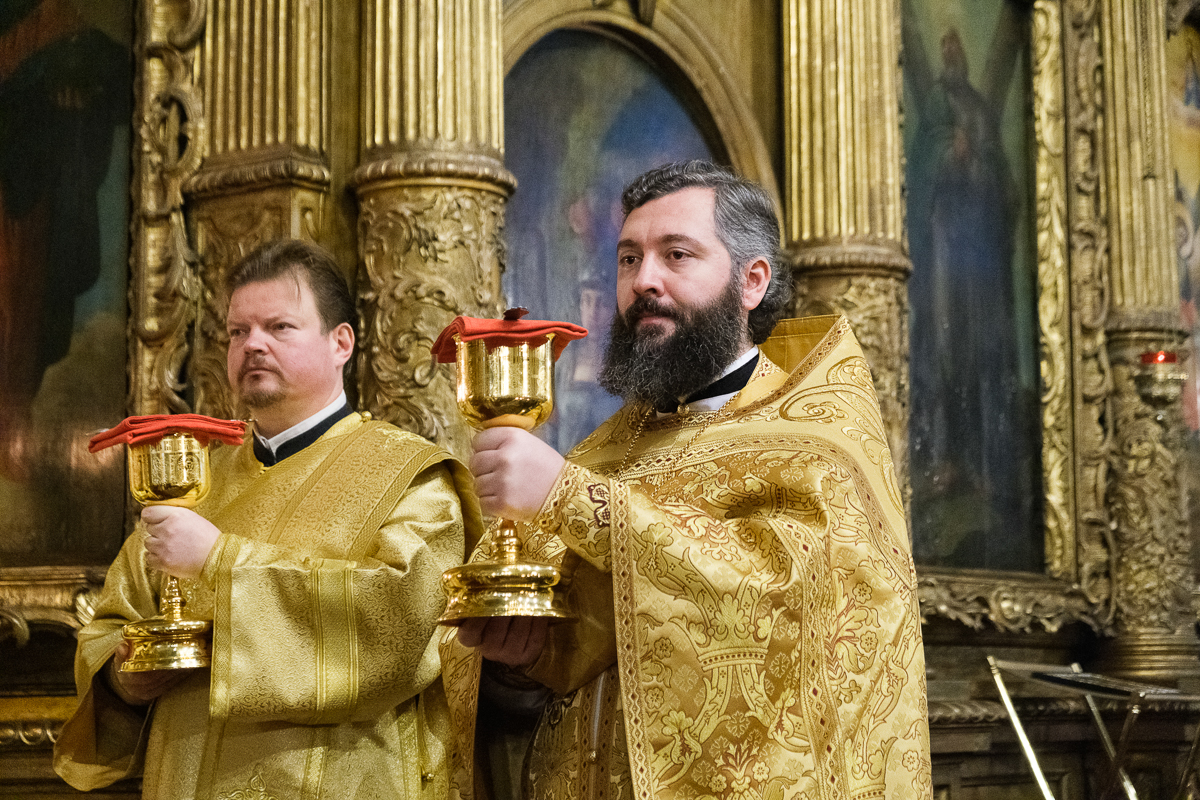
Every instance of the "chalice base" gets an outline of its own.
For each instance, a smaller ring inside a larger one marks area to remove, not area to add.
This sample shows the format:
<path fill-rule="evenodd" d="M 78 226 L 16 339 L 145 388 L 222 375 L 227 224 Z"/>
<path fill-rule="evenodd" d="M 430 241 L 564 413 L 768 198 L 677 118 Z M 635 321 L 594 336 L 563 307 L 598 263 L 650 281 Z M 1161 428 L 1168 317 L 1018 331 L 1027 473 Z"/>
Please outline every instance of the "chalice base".
<path fill-rule="evenodd" d="M 132 651 L 129 657 L 119 668 L 121 672 L 136 672 L 205 667 L 210 665 L 209 639 L 211 626 L 209 621 L 158 617 L 127 624 L 123 629 L 124 638 L 132 645 Z"/>
<path fill-rule="evenodd" d="M 441 581 L 448 597 L 448 605 L 438 623 L 455 627 L 466 619 L 521 616 L 549 618 L 562 621 L 576 619 L 562 595 L 553 590 L 560 577 L 559 570 L 548 565 L 513 562 L 477 562 L 446 570 Z"/>

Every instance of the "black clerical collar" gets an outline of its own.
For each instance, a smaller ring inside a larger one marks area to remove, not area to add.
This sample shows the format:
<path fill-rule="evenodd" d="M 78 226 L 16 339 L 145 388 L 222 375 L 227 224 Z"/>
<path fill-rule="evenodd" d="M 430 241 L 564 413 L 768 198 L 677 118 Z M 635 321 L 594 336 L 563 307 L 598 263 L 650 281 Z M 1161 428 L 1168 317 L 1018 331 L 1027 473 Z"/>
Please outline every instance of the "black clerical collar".
<path fill-rule="evenodd" d="M 746 386 L 754 372 L 759 360 L 760 352 L 756 351 L 753 356 L 744 364 L 701 389 L 694 392 L 675 405 L 668 404 L 656 406 L 656 410 L 660 413 L 667 414 L 674 413 L 684 406 L 694 402 L 714 397 L 736 393 Z"/>
<path fill-rule="evenodd" d="M 253 446 L 255 457 L 265 466 L 273 466 L 286 458 L 299 452 L 316 441 L 336 423 L 353 412 L 348 404 L 344 404 L 314 426 L 281 444 L 273 453 L 259 435 L 254 435 Z"/>

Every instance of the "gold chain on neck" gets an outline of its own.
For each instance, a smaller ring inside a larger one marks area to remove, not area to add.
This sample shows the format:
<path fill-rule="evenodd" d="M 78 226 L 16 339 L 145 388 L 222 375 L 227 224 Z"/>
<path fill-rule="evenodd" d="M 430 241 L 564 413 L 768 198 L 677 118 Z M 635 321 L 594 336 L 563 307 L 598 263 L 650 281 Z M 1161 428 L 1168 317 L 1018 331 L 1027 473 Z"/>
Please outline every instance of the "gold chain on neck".
<path fill-rule="evenodd" d="M 643 430 L 645 423 L 654 412 L 653 407 L 647 406 L 644 413 L 640 415 L 635 426 L 632 436 L 621 461 L 613 474 L 619 477 L 624 471 L 633 448 L 639 439 Z"/>
<path fill-rule="evenodd" d="M 718 410 L 707 415 L 709 418 L 702 424 L 697 432 L 681 447 L 675 451 L 673 458 L 677 459 L 683 456 L 690 448 L 706 431 L 708 427 L 731 416 L 733 412 L 732 403 L 741 392 L 734 393 Z M 639 418 L 635 426 L 632 437 L 620 463 L 612 476 L 620 478 L 628 465 L 629 458 L 635 445 L 639 440 L 646 423 L 655 412 L 653 406 L 647 406 L 645 412 Z"/>

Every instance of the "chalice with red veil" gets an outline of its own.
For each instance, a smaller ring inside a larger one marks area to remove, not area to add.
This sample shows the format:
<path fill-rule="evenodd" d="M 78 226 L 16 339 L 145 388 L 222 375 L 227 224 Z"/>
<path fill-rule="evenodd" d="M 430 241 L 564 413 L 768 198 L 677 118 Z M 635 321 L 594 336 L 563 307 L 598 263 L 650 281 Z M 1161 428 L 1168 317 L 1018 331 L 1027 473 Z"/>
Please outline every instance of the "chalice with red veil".
<path fill-rule="evenodd" d="M 242 421 L 221 420 L 194 414 L 131 416 L 117 426 L 93 436 L 89 441 L 89 452 L 94 452 L 121 443 L 127 444 L 127 463 L 130 491 L 136 501 L 143 506 L 157 504 L 194 508 L 209 491 L 211 484 L 208 447 L 212 439 L 239 445 L 243 440 L 245 425 Z M 210 621 L 187 618 L 184 613 L 186 604 L 176 576 L 168 575 L 160 599 L 159 616 L 126 624 L 122 634 L 132 647 L 129 658 L 119 667 L 123 673 L 201 667 L 210 665 Z"/>
<path fill-rule="evenodd" d="M 472 427 L 480 430 L 498 426 L 513 426 L 530 431 L 550 417 L 554 402 L 554 363 L 569 342 L 587 335 L 586 329 L 571 323 L 522 319 L 526 309 L 509 309 L 501 320 L 458 317 L 443 331 L 431 349 L 440 362 L 456 362 L 456 400 L 461 413 Z M 553 590 L 561 577 L 557 567 L 524 560 L 513 520 L 501 520 L 493 538 L 492 558 L 446 570 L 441 580 L 449 601 L 440 623 L 454 626 L 469 618 L 528 616 L 563 620 L 573 618 L 563 596 Z"/>

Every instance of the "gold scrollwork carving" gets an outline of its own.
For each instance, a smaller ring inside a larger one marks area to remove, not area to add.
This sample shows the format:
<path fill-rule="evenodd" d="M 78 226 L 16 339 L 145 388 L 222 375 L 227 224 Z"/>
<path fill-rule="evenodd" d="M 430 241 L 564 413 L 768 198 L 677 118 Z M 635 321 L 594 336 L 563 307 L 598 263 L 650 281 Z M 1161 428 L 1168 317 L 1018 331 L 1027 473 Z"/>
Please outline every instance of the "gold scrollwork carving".
<path fill-rule="evenodd" d="M 1097 613 L 1097 621 L 1106 631 L 1112 623 L 1112 585 L 1108 562 L 1112 546 L 1105 496 L 1112 433 L 1109 400 L 1112 384 L 1105 332 L 1110 305 L 1108 270 L 1109 251 L 1103 183 L 1103 95 L 1097 0 L 1070 0 L 1062 5 L 1066 80 L 1068 205 L 1071 210 L 1069 234 L 1074 353 L 1075 421 L 1076 574 L 1075 582 L 1094 606 L 1107 609 Z"/>
<path fill-rule="evenodd" d="M 437 180 L 461 185 L 477 183 L 509 193 L 516 189 L 516 179 L 492 153 L 460 150 L 419 149 L 391 152 L 384 157 L 364 163 L 355 171 L 351 184 L 363 186 L 384 184 L 389 181 Z"/>
<path fill-rule="evenodd" d="M 824 242 L 818 239 L 805 240 L 803 248 L 794 255 L 794 266 L 799 269 L 808 270 L 833 271 L 876 274 L 897 277 L 906 277 L 912 270 L 911 261 L 896 242 L 880 238 L 873 242 L 864 236 L 851 242 Z"/>
<path fill-rule="evenodd" d="M 93 616 L 95 598 L 103 584 L 105 569 L 97 567 L 29 567 L 0 569 L 0 641 L 13 638 L 19 647 L 31 637 L 33 626 L 53 628 L 72 632 L 81 629 Z"/>
<path fill-rule="evenodd" d="M 1049 576 L 1069 581 L 1074 577 L 1076 562 L 1074 524 L 1072 407 L 1070 341 L 1070 299 L 1067 254 L 1066 185 L 1063 98 L 1063 67 L 1061 57 L 1061 20 L 1057 1 L 1039 0 L 1034 4 L 1032 22 L 1032 68 L 1034 108 L 1036 235 L 1038 266 L 1038 321 L 1041 345 L 1042 411 L 1042 451 L 1045 539 L 1045 560 Z"/>
<path fill-rule="evenodd" d="M 0 748 L 6 748 L 39 747 L 52 744 L 56 742 L 61 731 L 63 720 L 43 720 L 25 721 L 0 721 Z"/>
<path fill-rule="evenodd" d="M 233 192 L 244 193 L 268 189 L 278 186 L 295 186 L 318 190 L 327 190 L 331 181 L 330 170 L 321 159 L 295 153 L 286 152 L 279 154 L 253 154 L 250 158 L 228 159 L 224 165 L 208 164 L 203 171 L 191 177 L 185 187 L 189 197 L 199 198 Z"/>
<path fill-rule="evenodd" d="M 992 701 L 929 701 L 929 721 L 931 726 L 991 723 L 1008 721 L 1007 711 L 1001 703 Z"/>
<path fill-rule="evenodd" d="M 364 405 L 373 415 L 441 443 L 460 455 L 469 451 L 469 433 L 456 410 L 451 367 L 435 363 L 429 350 L 441 330 L 458 314 L 497 317 L 503 308 L 498 279 L 503 267 L 504 249 L 502 234 L 505 197 L 501 192 L 456 186 L 388 185 L 362 190 L 359 222 L 361 259 L 359 283 L 360 315 L 359 391 Z"/>
<path fill-rule="evenodd" d="M 133 253 L 135 284 L 133 288 L 133 351 L 131 409 L 134 413 L 189 411 L 181 376 L 188 349 L 188 337 L 198 311 L 200 288 L 195 250 L 191 247 L 184 219 L 182 186 L 200 165 L 204 126 L 202 102 L 192 79 L 195 46 L 202 32 L 206 6 L 204 0 L 192 0 L 182 5 L 159 4 L 158 13 L 146 14 L 151 23 L 145 35 L 145 62 L 139 66 L 137 145 L 135 149 L 134 193 L 136 200 Z"/>
<path fill-rule="evenodd" d="M 188 6 L 188 16 L 177 25 L 168 31 L 167 39 L 172 46 L 180 50 L 187 50 L 196 45 L 204 31 L 208 8 L 208 0 L 193 0 Z"/>
<path fill-rule="evenodd" d="M 30 638 L 30 625 L 23 615 L 16 610 L 0 606 L 0 642 L 9 639 L 14 639 L 18 648 L 27 644 Z"/>
<path fill-rule="evenodd" d="M 1191 575 L 1189 541 L 1184 535 L 1184 507 L 1177 478 L 1178 462 L 1170 440 L 1172 430 L 1180 428 L 1176 403 L 1162 410 L 1147 403 L 1138 391 L 1134 375 L 1135 352 L 1114 367 L 1115 389 L 1113 397 L 1116 436 L 1110 458 L 1111 476 L 1109 498 L 1117 556 L 1113 560 L 1113 577 L 1120 589 L 1116 594 L 1117 613 L 1124 631 L 1158 631 L 1172 633 L 1189 628 L 1194 621 L 1187 613 L 1190 606 Z"/>
<path fill-rule="evenodd" d="M 1096 627 L 1088 600 L 1074 587 L 1064 588 L 1060 582 L 1048 578 L 1020 575 L 1001 581 L 986 575 L 970 576 L 951 570 L 925 568 L 920 571 L 918 591 L 923 617 L 940 616 L 957 621 L 974 630 L 982 630 L 987 622 L 1002 631 L 1028 634 L 1038 628 L 1052 633 L 1071 622 L 1082 621 Z"/>

